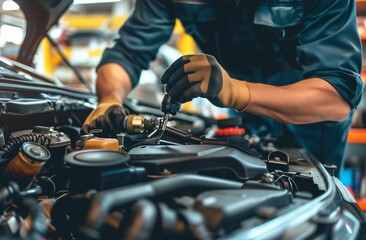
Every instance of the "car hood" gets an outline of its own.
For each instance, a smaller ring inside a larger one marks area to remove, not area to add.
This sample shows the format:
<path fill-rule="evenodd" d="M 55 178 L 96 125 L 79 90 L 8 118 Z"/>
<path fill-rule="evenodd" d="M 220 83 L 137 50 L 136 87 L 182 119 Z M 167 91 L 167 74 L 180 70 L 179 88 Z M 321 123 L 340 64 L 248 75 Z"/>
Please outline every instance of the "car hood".
<path fill-rule="evenodd" d="M 10 60 L 0 56 L 0 91 L 5 91 L 26 92 L 34 94 L 49 93 L 57 95 L 66 96 L 91 102 L 95 102 L 96 96 L 81 90 L 77 90 L 64 86 L 59 80 L 36 72 L 32 65 L 34 56 L 42 40 L 50 29 L 57 23 L 62 16 L 67 10 L 74 0 L 14 0 L 19 6 L 23 12 L 27 25 L 25 39 L 21 45 L 18 57 L 16 61 Z"/>
<path fill-rule="evenodd" d="M 33 23 L 31 24 L 27 24 L 25 40 L 22 44 L 20 50 L 17 61 L 26 65 L 31 66 L 35 54 L 38 48 L 40 43 L 50 29 L 56 24 L 57 24 L 60 18 L 67 10 L 73 2 L 73 0 L 31 0 L 33 1 L 25 0 L 14 0 L 19 6 L 23 12 L 27 23 Z"/>

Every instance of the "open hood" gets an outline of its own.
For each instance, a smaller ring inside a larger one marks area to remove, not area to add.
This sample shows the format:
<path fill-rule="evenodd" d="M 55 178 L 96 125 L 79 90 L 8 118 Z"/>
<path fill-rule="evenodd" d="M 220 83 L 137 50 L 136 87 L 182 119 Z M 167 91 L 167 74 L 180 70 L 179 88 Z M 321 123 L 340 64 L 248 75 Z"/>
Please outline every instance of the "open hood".
<path fill-rule="evenodd" d="M 27 24 L 26 34 L 25 39 L 22 44 L 20 50 L 17 60 L 21 63 L 31 66 L 35 54 L 41 41 L 45 36 L 48 31 L 56 24 L 57 24 L 60 18 L 73 2 L 73 0 L 14 0 L 19 6 L 22 10 L 24 14 Z"/>
<path fill-rule="evenodd" d="M 0 56 L 0 94 L 12 92 L 21 93 L 23 98 L 33 97 L 39 94 L 48 93 L 53 96 L 61 96 L 81 100 L 88 102 L 95 102 L 96 97 L 94 94 L 64 86 L 60 81 L 52 77 L 38 73 L 33 67 L 33 59 L 41 41 L 46 36 L 48 32 L 59 20 L 73 2 L 73 0 L 14 0 L 19 6 L 23 12 L 27 24 L 26 31 L 26 35 L 19 51 L 18 57 L 16 61 L 11 60 Z"/>

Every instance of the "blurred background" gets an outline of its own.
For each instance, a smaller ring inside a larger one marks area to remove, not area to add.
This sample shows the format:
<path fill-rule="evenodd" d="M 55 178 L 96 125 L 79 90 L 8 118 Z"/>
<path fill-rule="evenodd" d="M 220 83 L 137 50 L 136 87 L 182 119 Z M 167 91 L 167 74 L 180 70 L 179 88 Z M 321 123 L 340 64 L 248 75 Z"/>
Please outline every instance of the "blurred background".
<path fill-rule="evenodd" d="M 92 83 L 96 80 L 95 67 L 98 63 L 104 49 L 112 44 L 118 30 L 127 18 L 133 6 L 133 0 L 106 0 L 102 1 L 92 0 L 75 0 L 74 3 L 61 20 L 59 25 L 53 28 L 50 32 L 51 37 L 56 40 L 59 45 L 72 64 L 79 68 L 85 78 Z M 0 54 L 8 58 L 13 59 L 17 56 L 20 44 L 25 36 L 25 30 L 26 24 L 23 19 L 23 15 L 16 3 L 10 0 L 0 0 Z M 46 39 L 42 44 L 34 61 L 34 66 L 38 71 L 57 78 L 67 85 L 69 85 L 79 88 L 83 87 L 72 73 L 64 64 L 56 52 Z M 191 53 L 196 51 L 193 40 L 189 36 L 185 34 L 181 25 L 177 24 L 171 40 L 168 45 L 173 47 L 167 55 L 163 50 L 163 58 L 166 56 L 172 56 Z M 167 59 L 163 59 L 169 62 L 175 60 Z M 171 52 L 177 48 L 177 52 L 173 53 Z"/>

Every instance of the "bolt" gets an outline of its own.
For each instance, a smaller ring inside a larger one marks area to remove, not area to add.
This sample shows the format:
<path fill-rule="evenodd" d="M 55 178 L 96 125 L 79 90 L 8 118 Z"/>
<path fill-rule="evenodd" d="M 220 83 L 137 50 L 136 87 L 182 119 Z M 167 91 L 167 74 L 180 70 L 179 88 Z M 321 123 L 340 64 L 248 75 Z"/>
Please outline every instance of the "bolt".
<path fill-rule="evenodd" d="M 273 183 L 274 181 L 274 175 L 273 175 L 269 173 L 266 173 L 261 176 L 261 180 L 266 183 Z"/>
<path fill-rule="evenodd" d="M 161 175 L 167 176 L 172 174 L 171 173 L 168 169 L 164 169 L 161 173 Z"/>
<path fill-rule="evenodd" d="M 124 133 L 119 133 L 118 132 L 117 137 L 119 144 L 120 145 L 123 147 L 124 146 L 124 142 L 126 134 Z"/>

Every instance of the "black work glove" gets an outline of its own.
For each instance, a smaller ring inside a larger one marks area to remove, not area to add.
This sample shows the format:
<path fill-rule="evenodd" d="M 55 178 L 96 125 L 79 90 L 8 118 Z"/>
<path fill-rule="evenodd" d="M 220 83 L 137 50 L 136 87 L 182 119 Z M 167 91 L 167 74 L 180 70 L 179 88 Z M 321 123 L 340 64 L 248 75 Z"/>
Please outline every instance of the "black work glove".
<path fill-rule="evenodd" d="M 244 111 L 250 100 L 250 93 L 245 81 L 236 80 L 230 77 L 213 56 L 204 54 L 196 54 L 183 56 L 177 60 L 166 70 L 161 79 L 162 84 L 166 84 L 166 91 L 175 101 L 185 102 L 190 101 L 194 98 L 199 97 L 207 98 L 210 102 L 219 107 L 234 108 L 239 111 Z"/>
<path fill-rule="evenodd" d="M 82 127 L 82 133 L 87 134 L 93 129 L 102 129 L 102 136 L 107 137 L 115 137 L 118 132 L 120 131 L 120 127 L 123 120 L 128 114 L 128 110 L 123 107 L 121 101 L 117 99 L 110 98 L 103 101 L 99 103 L 95 110 L 91 112 L 85 121 Z"/>

